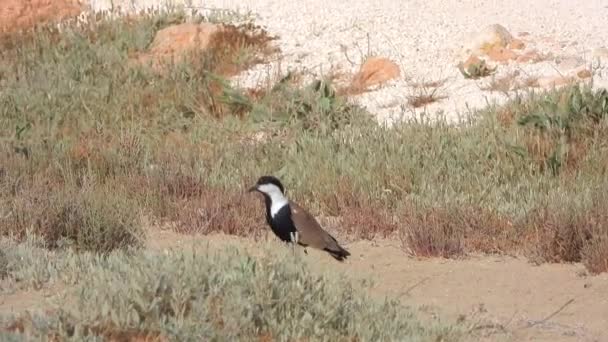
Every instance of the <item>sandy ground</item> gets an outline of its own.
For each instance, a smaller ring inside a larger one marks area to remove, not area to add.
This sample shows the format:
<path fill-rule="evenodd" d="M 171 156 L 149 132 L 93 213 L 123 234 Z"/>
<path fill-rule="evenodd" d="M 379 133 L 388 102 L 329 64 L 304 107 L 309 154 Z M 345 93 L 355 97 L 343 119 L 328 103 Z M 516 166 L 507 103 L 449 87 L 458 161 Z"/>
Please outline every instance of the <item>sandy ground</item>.
<path fill-rule="evenodd" d="M 465 319 L 473 321 L 487 341 L 608 341 L 608 275 L 587 276 L 581 264 L 535 266 L 525 260 L 509 257 L 472 257 L 462 260 L 429 259 L 419 260 L 407 256 L 396 241 L 355 241 L 345 247 L 353 254 L 347 263 L 338 263 L 326 254 L 309 249 L 307 255 L 303 255 L 311 267 L 321 272 L 343 273 L 354 279 L 371 279 L 376 284 L 371 288 L 372 295 L 395 297 L 427 314 L 445 317 L 449 320 Z M 255 254 L 255 245 L 252 240 L 222 235 L 194 237 L 181 235 L 168 231 L 154 231 L 149 242 L 149 248 L 163 250 L 169 248 L 189 248 L 189 246 L 221 248 L 231 245 L 242 247 Z"/>
<path fill-rule="evenodd" d="M 448 323 L 462 320 L 475 331 L 470 340 L 480 341 L 608 341 L 608 274 L 593 276 L 587 275 L 582 264 L 551 264 L 535 266 L 525 260 L 509 257 L 474 256 L 461 260 L 429 259 L 418 259 L 407 256 L 399 247 L 398 242 L 389 240 L 374 241 L 357 241 L 344 246 L 353 254 L 346 263 L 339 263 L 324 253 L 308 248 L 308 255 L 299 252 L 309 266 L 318 272 L 341 273 L 354 280 L 372 280 L 374 284 L 369 290 L 371 295 L 378 297 L 399 298 L 404 304 L 414 306 L 421 318 L 438 318 Z M 178 234 L 167 230 L 152 230 L 147 248 L 161 252 L 170 249 L 223 249 L 229 246 L 237 246 L 254 255 L 261 253 L 254 240 L 224 235 L 196 236 Z M 57 287 L 38 291 L 20 291 L 0 297 L 0 314 L 42 310 L 50 307 L 50 303 L 57 300 L 56 294 L 61 293 Z M 277 248 L 286 248 L 268 233 L 266 240 L 277 244 Z"/>
<path fill-rule="evenodd" d="M 553 77 L 564 74 L 572 67 L 582 65 L 593 71 L 595 85 L 606 87 L 608 83 L 608 51 L 600 59 L 595 52 L 608 46 L 605 38 L 608 34 L 608 0 L 573 1 L 569 0 L 510 0 L 506 1 L 484 0 L 386 0 L 368 1 L 338 0 L 332 1 L 310 0 L 293 1 L 269 0 L 172 0 L 173 4 L 181 4 L 207 12 L 218 9 L 238 10 L 241 14 L 251 12 L 256 23 L 266 27 L 271 34 L 278 35 L 282 56 L 269 64 L 257 66 L 234 79 L 240 86 L 253 87 L 263 84 L 278 73 L 294 70 L 304 71 L 312 77 L 326 75 L 331 71 L 354 73 L 363 57 L 371 54 L 390 58 L 400 66 L 402 73 L 400 78 L 377 90 L 356 97 L 355 101 L 363 105 L 381 121 L 392 122 L 397 118 L 424 115 L 431 117 L 443 113 L 450 121 L 495 101 L 502 102 L 509 97 L 503 93 L 482 90 L 491 80 L 487 78 L 480 80 L 465 80 L 455 65 L 463 59 L 456 57 L 469 34 L 493 24 L 501 24 L 515 36 L 526 31 L 526 44 L 544 54 L 552 54 L 551 58 L 535 64 L 512 63 L 499 66 L 496 76 L 501 77 L 516 71 L 524 78 Z M 444 84 L 435 93 L 447 98 L 416 110 L 407 105 L 408 97 L 423 94 L 434 89 L 421 89 L 413 84 L 443 80 Z M 88 0 L 92 9 L 98 10 L 121 6 L 123 10 L 130 11 L 157 6 L 165 1 L 159 0 Z"/>

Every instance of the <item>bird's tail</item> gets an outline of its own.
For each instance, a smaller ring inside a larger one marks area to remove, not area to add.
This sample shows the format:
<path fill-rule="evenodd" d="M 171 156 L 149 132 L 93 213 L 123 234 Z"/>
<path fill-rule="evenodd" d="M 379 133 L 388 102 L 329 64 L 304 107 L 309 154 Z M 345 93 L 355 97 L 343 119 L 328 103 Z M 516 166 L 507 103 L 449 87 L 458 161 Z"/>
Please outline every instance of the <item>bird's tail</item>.
<path fill-rule="evenodd" d="M 329 250 L 331 249 L 325 248 L 325 249 L 329 254 L 337 260 L 343 262 L 348 256 L 352 255 L 348 251 L 341 247 L 338 244 L 336 249 Z"/>

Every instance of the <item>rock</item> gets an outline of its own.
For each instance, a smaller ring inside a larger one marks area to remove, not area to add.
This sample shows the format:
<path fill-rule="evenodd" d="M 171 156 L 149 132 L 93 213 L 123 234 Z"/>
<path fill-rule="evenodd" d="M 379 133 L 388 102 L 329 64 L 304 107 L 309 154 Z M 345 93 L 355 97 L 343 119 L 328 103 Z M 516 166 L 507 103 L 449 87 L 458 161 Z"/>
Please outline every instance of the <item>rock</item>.
<path fill-rule="evenodd" d="M 589 69 L 584 68 L 579 70 L 576 73 L 576 77 L 581 78 L 579 79 L 591 78 L 593 75 Z"/>
<path fill-rule="evenodd" d="M 397 64 L 389 59 L 381 57 L 371 57 L 364 62 L 360 68 L 359 72 L 354 75 L 351 84 L 350 88 L 363 90 L 375 85 L 384 83 L 400 76 L 400 69 Z"/>
<path fill-rule="evenodd" d="M 493 61 L 503 63 L 509 62 L 509 61 L 517 59 L 518 55 L 510 49 L 502 47 L 495 46 L 487 53 L 488 57 Z"/>
<path fill-rule="evenodd" d="M 178 57 L 186 52 L 198 49 L 203 50 L 207 48 L 213 34 L 219 31 L 220 27 L 217 25 L 209 23 L 193 24 L 195 23 L 183 23 L 185 24 L 172 25 L 157 32 L 153 41 L 150 46 L 149 52 L 157 56 L 169 56 Z"/>
<path fill-rule="evenodd" d="M 494 24 L 488 26 L 476 33 L 470 34 L 462 46 L 460 57 L 464 57 L 461 60 L 471 55 L 479 55 L 486 54 L 494 48 L 497 47 L 506 47 L 513 39 L 513 37 L 506 28 L 498 24 Z"/>
<path fill-rule="evenodd" d="M 515 38 L 514 38 L 507 44 L 507 48 L 513 50 L 522 50 L 525 48 L 525 44 L 522 40 Z"/>
<path fill-rule="evenodd" d="M 76 0 L 0 0 L 0 33 L 5 33 L 30 28 L 37 24 L 63 20 L 69 18 L 78 16 L 84 9 L 80 2 Z"/>
<path fill-rule="evenodd" d="M 185 23 L 170 26 L 158 31 L 148 51 L 137 56 L 135 61 L 145 64 L 150 64 L 152 68 L 158 71 L 162 69 L 163 63 L 168 61 L 179 62 L 189 52 L 208 48 L 213 35 L 221 30 L 221 26 L 215 24 L 207 23 L 196 24 L 192 23 Z"/>

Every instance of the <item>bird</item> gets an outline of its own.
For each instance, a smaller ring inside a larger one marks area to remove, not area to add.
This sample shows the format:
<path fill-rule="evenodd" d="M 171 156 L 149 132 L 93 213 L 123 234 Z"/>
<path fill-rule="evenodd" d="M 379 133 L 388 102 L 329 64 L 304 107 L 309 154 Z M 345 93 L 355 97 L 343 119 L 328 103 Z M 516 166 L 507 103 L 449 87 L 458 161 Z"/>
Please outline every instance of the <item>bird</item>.
<path fill-rule="evenodd" d="M 259 178 L 254 186 L 248 189 L 248 193 L 256 191 L 262 194 L 265 200 L 266 214 L 266 221 L 275 235 L 283 242 L 295 244 L 302 246 L 307 255 L 306 248 L 309 246 L 326 252 L 338 261 L 343 262 L 351 254 L 347 250 L 340 246 L 336 239 L 323 229 L 314 217 L 298 204 L 288 199 L 285 195 L 285 188 L 277 177 L 266 175 Z"/>

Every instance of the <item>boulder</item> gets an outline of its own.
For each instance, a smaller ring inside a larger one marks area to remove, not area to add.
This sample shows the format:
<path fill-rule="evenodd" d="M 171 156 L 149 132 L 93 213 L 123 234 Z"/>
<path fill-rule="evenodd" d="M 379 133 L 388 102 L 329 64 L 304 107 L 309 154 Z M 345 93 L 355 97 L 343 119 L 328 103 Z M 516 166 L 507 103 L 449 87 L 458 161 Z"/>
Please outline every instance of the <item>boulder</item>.
<path fill-rule="evenodd" d="M 153 56 L 159 58 L 171 57 L 180 59 L 182 55 L 193 50 L 203 50 L 207 48 L 211 40 L 212 35 L 220 30 L 219 25 L 208 23 L 195 24 L 193 23 L 182 23 L 184 24 L 173 25 L 160 30 L 156 33 L 155 37 L 149 48 L 149 53 Z"/>
<path fill-rule="evenodd" d="M 486 54 L 493 49 L 499 47 L 505 48 L 513 40 L 513 36 L 511 34 L 506 28 L 499 24 L 493 24 L 482 29 L 481 31 L 470 34 L 465 40 L 461 46 L 461 51 L 460 53 L 461 61 L 472 55 L 481 55 Z"/>
<path fill-rule="evenodd" d="M 396 63 L 387 58 L 381 57 L 370 57 L 361 66 L 359 71 L 353 77 L 351 84 L 351 89 L 357 89 L 364 90 L 375 85 L 381 84 L 393 79 L 400 77 L 400 68 Z"/>

